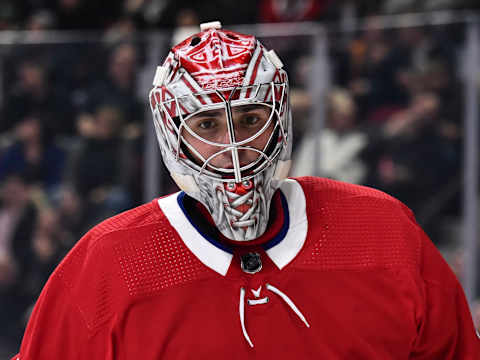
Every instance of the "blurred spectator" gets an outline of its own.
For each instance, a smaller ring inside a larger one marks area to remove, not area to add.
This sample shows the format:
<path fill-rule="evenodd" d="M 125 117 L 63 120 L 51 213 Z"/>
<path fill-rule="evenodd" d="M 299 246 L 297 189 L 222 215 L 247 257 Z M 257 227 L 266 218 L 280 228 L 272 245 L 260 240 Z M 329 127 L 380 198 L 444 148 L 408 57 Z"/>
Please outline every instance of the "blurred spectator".
<path fill-rule="evenodd" d="M 71 118 L 71 107 L 65 94 L 59 89 L 51 86 L 48 71 L 46 66 L 40 62 L 32 60 L 25 60 L 18 66 L 16 80 L 9 95 L 6 100 L 6 106 L 4 110 L 3 119 L 0 126 L 0 132 L 11 129 L 19 120 L 33 113 L 40 115 L 44 126 L 47 130 L 57 134 L 71 132 L 73 125 Z"/>
<path fill-rule="evenodd" d="M 412 0 L 383 0 L 382 12 L 387 13 L 417 12 L 423 11 L 427 12 L 432 11 L 450 9 L 471 8 L 479 5 L 471 0 L 428 0 L 420 2 Z"/>
<path fill-rule="evenodd" d="M 131 206 L 131 198 L 127 189 L 131 183 L 133 153 L 130 140 L 126 140 L 122 135 L 124 120 L 122 111 L 118 108 L 110 105 L 100 105 L 93 115 L 85 114 L 79 117 L 78 126 L 81 138 L 77 147 L 73 149 L 67 179 L 70 189 L 74 192 L 73 199 L 82 199 L 88 226 Z"/>
<path fill-rule="evenodd" d="M 472 315 L 475 327 L 476 327 L 478 333 L 480 334 L 480 299 L 477 299 L 477 300 L 473 302 L 472 309 Z"/>
<path fill-rule="evenodd" d="M 354 101 L 347 91 L 342 89 L 336 89 L 331 92 L 328 98 L 328 110 L 326 127 L 321 131 L 320 136 L 310 135 L 303 138 L 293 162 L 292 176 L 314 175 L 317 166 L 321 176 L 358 184 L 363 183 L 366 175 L 366 166 L 360 156 L 362 150 L 367 146 L 368 137 L 356 127 L 356 111 Z M 319 144 L 318 153 L 315 152 L 315 141 Z"/>
<path fill-rule="evenodd" d="M 32 14 L 27 20 L 25 27 L 25 29 L 34 33 L 47 30 L 54 29 L 56 25 L 56 18 L 54 14 L 50 11 L 45 9 L 42 9 L 37 11 L 32 13 Z"/>
<path fill-rule="evenodd" d="M 12 30 L 16 28 L 19 24 L 21 20 L 23 14 L 22 14 L 18 5 L 18 1 L 12 0 L 2 0 L 0 3 L 0 31 L 5 30 Z"/>
<path fill-rule="evenodd" d="M 86 211 L 86 207 L 79 195 L 72 187 L 64 186 L 58 194 L 59 195 L 55 203 L 59 225 L 62 229 L 64 237 L 63 243 L 68 247 L 72 247 L 88 229 L 88 217 Z"/>
<path fill-rule="evenodd" d="M 7 96 L 7 105 L 5 115 L 9 116 L 4 124 L 0 124 L 0 132 L 19 121 L 17 109 L 8 104 L 10 97 L 14 98 L 19 97 L 17 103 L 20 103 L 33 92 L 34 96 L 26 104 L 26 112 L 34 112 L 43 114 L 49 128 L 57 135 L 71 135 L 74 128 L 74 105 L 78 107 L 83 106 L 85 96 L 82 92 L 91 86 L 92 79 L 98 80 L 103 56 L 102 45 L 85 42 L 57 42 L 65 36 L 58 32 L 44 31 L 55 29 L 57 18 L 54 12 L 45 8 L 38 10 L 31 8 L 31 15 L 27 20 L 25 26 L 28 32 L 23 32 L 16 35 L 24 43 L 10 48 L 4 61 L 4 69 L 12 69 L 16 71 L 8 71 L 3 74 L 3 81 L 5 92 Z M 30 67 L 40 68 L 42 75 L 33 90 L 29 90 L 31 81 L 25 84 L 24 73 L 25 63 Z M 85 35 L 75 34 L 74 39 Z M 41 100 L 45 97 L 49 100 Z M 56 109 L 52 113 L 52 108 Z"/>
<path fill-rule="evenodd" d="M 290 99 L 292 112 L 292 116 L 295 120 L 296 124 L 293 128 L 293 139 L 301 139 L 309 131 L 311 131 L 311 107 L 312 103 L 311 100 L 311 96 L 308 91 L 300 88 L 291 88 L 290 91 Z M 293 145 L 293 151 L 296 151 L 300 144 L 300 142 L 295 141 Z"/>
<path fill-rule="evenodd" d="M 161 23 L 161 19 L 164 12 L 167 7 L 171 1 L 167 0 L 125 0 L 123 6 L 125 15 L 133 19 L 136 25 L 141 28 L 148 25 L 153 25 L 157 23 Z"/>
<path fill-rule="evenodd" d="M 415 95 L 408 107 L 392 115 L 385 124 L 380 137 L 373 136 L 366 154 L 372 167 L 369 172 L 369 184 L 396 196 L 403 201 L 417 213 L 421 212 L 421 208 L 435 193 L 439 191 L 442 185 L 447 183 L 449 178 L 458 174 L 459 156 L 457 150 L 450 140 L 441 130 L 440 105 L 439 98 L 436 94 L 427 92 Z"/>
<path fill-rule="evenodd" d="M 366 115 L 371 122 L 384 121 L 391 114 L 410 101 L 412 96 L 423 91 L 433 91 L 442 97 L 441 101 L 445 101 L 444 108 L 450 108 L 449 104 L 452 100 L 451 94 L 456 88 L 452 82 L 448 73 L 453 65 L 454 47 L 451 40 L 447 34 L 447 30 L 440 29 L 432 33 L 429 27 L 403 27 L 389 35 L 395 38 L 389 57 L 394 62 L 388 61 L 383 64 L 390 66 L 390 71 L 385 67 L 387 80 L 393 84 L 394 92 L 390 91 L 389 96 L 380 98 L 380 102 L 374 92 L 370 94 L 371 98 Z M 378 91 L 383 92 L 388 90 L 383 86 L 379 86 Z M 380 84 L 377 78 L 372 86 Z"/>
<path fill-rule="evenodd" d="M 10 174 L 2 183 L 0 190 L 0 323 L 0 338 L 18 341 L 22 330 L 22 325 L 19 320 L 31 300 L 25 290 L 26 279 L 30 269 L 32 254 L 31 239 L 34 229 L 37 211 L 30 199 L 30 187 L 26 177 L 21 174 Z"/>
<path fill-rule="evenodd" d="M 156 27 L 171 29 L 177 25 L 177 18 L 179 13 L 188 9 L 196 13 L 200 23 L 219 20 L 225 25 L 238 24 L 250 24 L 258 22 L 257 10 L 258 6 L 258 2 L 254 0 L 246 0 L 239 2 L 217 0 L 205 1 L 201 2 L 194 0 L 183 0 L 182 2 L 174 1 L 163 1 L 145 0 L 144 4 L 150 4 L 151 13 L 154 24 L 151 20 L 148 22 Z M 146 12 L 144 18 L 148 19 Z M 159 8 L 166 3 L 167 2 L 166 6 Z"/>
<path fill-rule="evenodd" d="M 121 17 L 116 21 L 109 26 L 105 31 L 104 38 L 105 42 L 109 44 L 117 44 L 121 42 L 131 41 L 131 42 L 135 41 L 135 34 L 137 30 L 137 26 L 133 19 L 129 17 Z"/>
<path fill-rule="evenodd" d="M 64 30 L 80 29 L 89 30 L 103 28 L 118 18 L 121 13 L 121 6 L 120 2 L 112 0 L 95 1 L 93 0 L 56 0 L 52 9 L 57 14 L 58 20 L 58 28 Z"/>
<path fill-rule="evenodd" d="M 198 14 L 192 9 L 183 9 L 177 14 L 176 25 L 170 42 L 172 47 L 174 46 L 190 36 L 198 32 L 199 27 L 199 23 Z"/>
<path fill-rule="evenodd" d="M 101 105 L 108 104 L 119 109 L 124 114 L 126 122 L 141 122 L 144 115 L 144 106 L 137 98 L 136 83 L 138 56 L 138 51 L 135 45 L 131 43 L 122 43 L 114 47 L 110 55 L 107 71 L 106 78 L 99 80 L 87 94 L 87 111 L 92 112 Z"/>
<path fill-rule="evenodd" d="M 259 5 L 260 10 L 259 13 L 259 22 L 288 22 L 311 21 L 318 20 L 325 12 L 331 0 L 262 0 Z"/>
<path fill-rule="evenodd" d="M 67 231 L 61 226 L 60 217 L 57 211 L 52 208 L 45 207 L 39 212 L 31 240 L 32 258 L 29 267 L 29 272 L 26 280 L 24 284 L 26 295 L 30 295 L 30 305 L 34 305 L 33 304 L 51 273 L 59 262 L 74 244 L 71 240 Z"/>
<path fill-rule="evenodd" d="M 388 114 L 408 103 L 409 97 L 407 89 L 399 80 L 402 72 L 409 66 L 408 58 L 398 55 L 389 35 L 386 31 L 378 28 L 377 19 L 368 19 L 367 28 L 349 46 L 347 56 L 343 59 L 349 63 L 338 69 L 337 74 L 340 79 L 339 83 L 349 88 L 353 95 L 358 106 L 359 118 L 364 119 L 375 116 L 375 112 L 384 112 Z"/>
<path fill-rule="evenodd" d="M 0 156 L 0 182 L 11 174 L 20 173 L 28 175 L 29 179 L 33 182 L 44 187 L 47 193 L 53 193 L 60 184 L 65 164 L 65 154 L 63 150 L 57 146 L 42 122 L 38 117 L 33 115 L 25 117 L 15 128 L 14 137 L 15 140 L 13 144 L 6 148 Z"/>

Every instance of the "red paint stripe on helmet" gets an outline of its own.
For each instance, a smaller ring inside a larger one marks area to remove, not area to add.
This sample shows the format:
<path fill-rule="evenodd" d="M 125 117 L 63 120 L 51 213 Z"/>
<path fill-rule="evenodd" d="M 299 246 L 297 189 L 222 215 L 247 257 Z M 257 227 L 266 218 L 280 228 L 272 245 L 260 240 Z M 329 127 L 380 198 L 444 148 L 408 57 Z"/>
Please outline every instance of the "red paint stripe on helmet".
<path fill-rule="evenodd" d="M 187 85 L 186 86 L 192 91 L 193 95 L 194 93 L 195 95 L 196 91 L 189 81 L 184 77 L 182 77 L 183 82 Z M 198 96 L 199 101 L 204 105 L 206 105 L 206 103 L 202 96 Z"/>
<path fill-rule="evenodd" d="M 253 85 L 255 81 L 257 74 L 258 68 L 263 55 L 263 52 L 260 52 L 260 53 L 255 64 L 255 66 L 250 79 L 249 84 L 249 85 Z M 246 98 L 248 98 L 250 94 L 251 90 L 251 88 L 248 88 L 246 94 Z"/>

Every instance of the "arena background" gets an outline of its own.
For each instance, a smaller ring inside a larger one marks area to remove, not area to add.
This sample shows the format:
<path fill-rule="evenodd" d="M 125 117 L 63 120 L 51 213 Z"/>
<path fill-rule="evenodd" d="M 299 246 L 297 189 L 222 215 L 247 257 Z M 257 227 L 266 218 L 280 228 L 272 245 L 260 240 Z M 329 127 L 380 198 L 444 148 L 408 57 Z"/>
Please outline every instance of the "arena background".
<path fill-rule="evenodd" d="M 419 221 L 463 283 L 476 323 L 480 327 L 478 247 L 478 137 L 480 69 L 480 20 L 477 1 L 433 0 L 335 1 L 323 0 L 201 1 L 141 0 L 3 0 L 0 4 L 0 359 L 7 359 L 16 352 L 32 306 L 52 270 L 86 230 L 108 216 L 176 190 L 160 161 L 147 100 L 155 69 L 172 44 L 197 31 L 200 22 L 220 20 L 226 28 L 257 35 L 267 47 L 276 49 L 290 75 L 295 140 L 292 176 L 315 175 L 376 187 L 398 198 L 414 210 Z"/>

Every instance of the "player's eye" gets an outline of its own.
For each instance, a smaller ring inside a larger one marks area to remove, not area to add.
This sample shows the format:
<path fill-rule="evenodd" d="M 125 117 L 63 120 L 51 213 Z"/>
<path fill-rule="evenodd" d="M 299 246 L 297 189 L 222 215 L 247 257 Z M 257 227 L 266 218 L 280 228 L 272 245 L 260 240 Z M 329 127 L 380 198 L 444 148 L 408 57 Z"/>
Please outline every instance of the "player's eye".
<path fill-rule="evenodd" d="M 246 114 L 246 115 L 242 117 L 242 124 L 245 126 L 249 127 L 253 127 L 257 126 L 261 123 L 263 123 L 261 117 L 256 114 Z"/>
<path fill-rule="evenodd" d="M 201 130 L 209 130 L 214 129 L 217 125 L 215 121 L 211 119 L 202 119 L 204 120 L 200 120 L 196 123 L 196 127 L 200 129 Z"/>

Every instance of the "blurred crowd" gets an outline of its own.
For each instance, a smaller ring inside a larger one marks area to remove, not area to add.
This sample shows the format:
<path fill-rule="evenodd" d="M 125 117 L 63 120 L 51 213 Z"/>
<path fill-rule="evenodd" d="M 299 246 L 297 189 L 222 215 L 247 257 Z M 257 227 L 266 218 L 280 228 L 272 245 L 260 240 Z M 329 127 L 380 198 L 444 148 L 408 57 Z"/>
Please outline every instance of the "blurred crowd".
<path fill-rule="evenodd" d="M 145 106 L 136 96 L 137 66 L 141 51 L 137 43 L 122 42 L 117 44 L 110 44 L 108 49 L 63 45 L 33 48 L 18 46 L 5 50 L 3 81 L 4 93 L 0 127 L 0 323 L 0 340 L 17 344 L 28 312 L 53 268 L 88 228 L 102 220 L 141 202 L 142 130 Z M 98 60 L 105 55 L 105 64 Z"/>
<path fill-rule="evenodd" d="M 420 2 L 413 0 L 383 0 L 379 1 L 361 0 L 246 0 L 239 2 L 223 0 L 198 1 L 192 0 L 175 1 L 171 0 L 105 0 L 101 1 L 91 0 L 1 0 L 0 5 L 0 30 L 33 30 L 41 28 L 64 30 L 114 30 L 132 28 L 139 30 L 175 27 L 183 21 L 190 22 L 195 21 L 204 22 L 219 18 L 226 24 L 244 24 L 270 22 L 309 21 L 340 21 L 349 16 L 363 17 L 371 15 L 444 10 L 478 9 L 479 5 L 477 0 L 427 0 Z"/>
<path fill-rule="evenodd" d="M 149 110 L 138 88 L 140 70 L 146 63 L 147 42 L 137 36 L 141 31 L 163 28 L 176 43 L 201 22 L 221 19 L 224 24 L 297 21 L 341 22 L 344 17 L 400 12 L 475 7 L 475 1 L 426 1 L 421 3 L 407 0 L 366 1 L 290 0 L 182 2 L 181 6 L 171 0 L 24 0 L 5 0 L 0 3 L 0 30 L 30 30 L 21 36 L 33 40 L 24 45 L 0 45 L 0 324 L 0 357 L 15 351 L 31 308 L 49 275 L 60 260 L 89 228 L 103 219 L 142 202 L 144 123 Z M 420 222 L 438 245 L 448 245 L 452 238 L 442 225 L 460 217 L 463 108 L 463 87 L 458 70 L 464 48 L 464 29 L 462 24 L 437 27 L 409 27 L 382 31 L 373 17 L 363 31 L 329 33 L 330 89 L 326 95 L 326 117 L 323 131 L 317 136 L 312 134 L 312 103 L 319 101 L 308 92 L 313 65 L 312 43 L 306 39 L 268 39 L 267 44 L 278 51 L 289 71 L 295 124 L 294 175 L 318 175 L 379 188 L 399 198 L 415 211 Z M 44 37 L 42 30 L 95 30 L 99 41 L 54 43 Z M 462 261 L 453 255 L 454 266 L 460 275 Z M 166 193 L 172 189 L 168 183 L 162 187 Z M 479 304 L 475 319 L 480 323 Z"/>
<path fill-rule="evenodd" d="M 380 30 L 373 18 L 365 30 L 346 39 L 339 34 L 330 36 L 331 89 L 327 95 L 325 128 L 320 135 L 308 135 L 298 146 L 294 163 L 294 174 L 312 173 L 341 180 L 375 187 L 395 196 L 407 204 L 417 215 L 418 220 L 436 242 L 447 241 L 437 221 L 441 216 L 458 216 L 462 170 L 463 87 L 460 76 L 461 59 L 459 55 L 464 49 L 463 29 L 455 25 L 436 27 L 411 27 L 392 30 Z M 303 61 L 298 72 L 308 74 L 311 63 Z M 308 107 L 309 101 L 307 92 L 302 100 Z M 316 145 L 320 155 L 312 158 Z M 304 131 L 309 129 L 307 112 Z"/>

